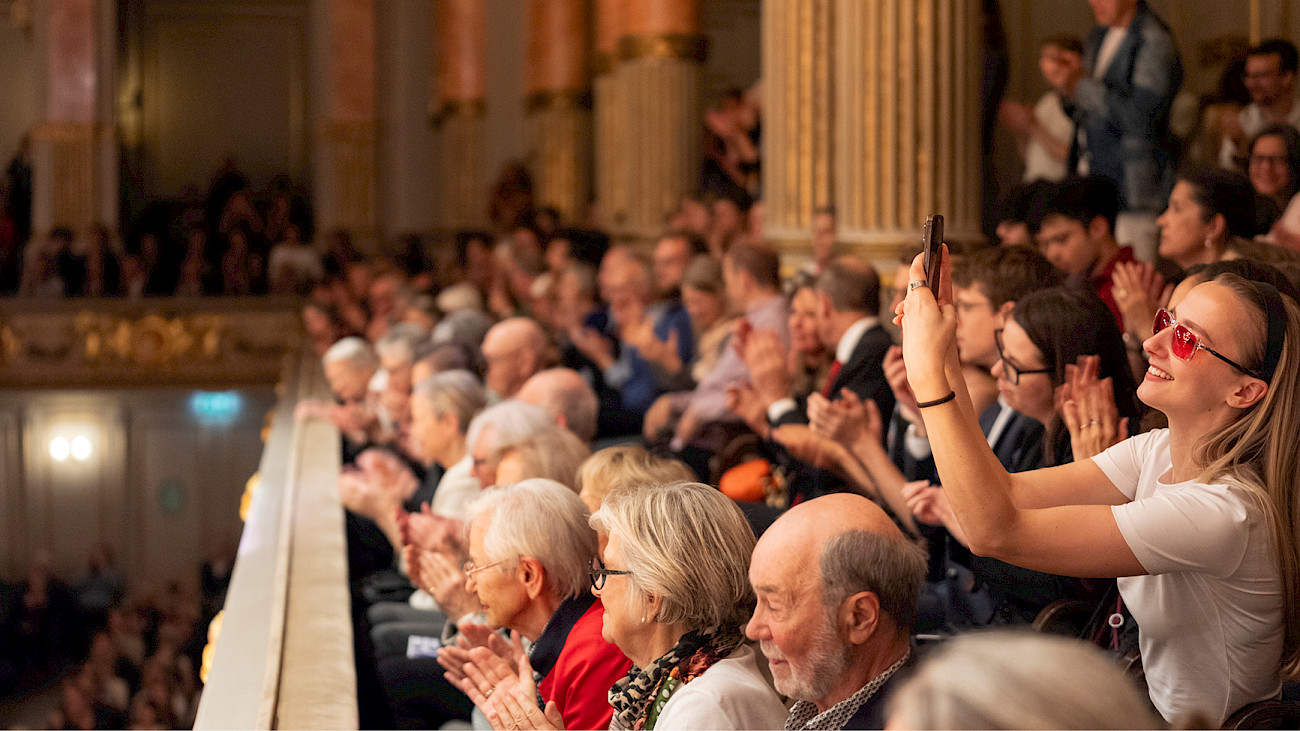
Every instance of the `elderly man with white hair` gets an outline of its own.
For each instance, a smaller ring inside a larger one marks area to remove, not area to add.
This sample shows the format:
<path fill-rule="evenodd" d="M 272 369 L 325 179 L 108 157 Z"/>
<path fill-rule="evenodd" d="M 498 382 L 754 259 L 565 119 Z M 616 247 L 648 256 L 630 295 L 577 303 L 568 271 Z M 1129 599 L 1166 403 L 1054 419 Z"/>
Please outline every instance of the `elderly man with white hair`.
<path fill-rule="evenodd" d="M 572 490 L 550 480 L 534 479 L 488 491 L 471 507 L 467 587 L 476 594 L 492 629 L 508 628 L 533 644 L 527 657 L 543 702 L 553 703 L 567 728 L 581 729 L 609 728 L 612 711 L 607 699 L 608 689 L 627 673 L 631 663 L 618 648 L 602 637 L 605 611 L 601 601 L 590 592 L 589 574 L 597 549 L 597 535 L 588 522 L 588 509 Z M 477 685 L 463 663 L 467 660 L 488 662 L 497 653 L 485 645 L 466 650 L 467 642 L 459 648 L 444 648 L 440 657 L 449 678 L 474 698 L 493 695 L 488 684 Z M 517 658 L 522 661 L 522 646 L 516 643 Z"/>
<path fill-rule="evenodd" d="M 370 440 L 375 417 L 367 402 L 369 383 L 379 368 L 379 360 L 367 341 L 358 337 L 349 337 L 340 340 L 331 346 L 322 357 L 324 370 L 336 403 L 312 400 L 301 402 L 295 411 L 299 419 L 314 418 L 329 420 L 338 428 L 343 437 L 343 457 L 345 463 L 353 461 Z"/>

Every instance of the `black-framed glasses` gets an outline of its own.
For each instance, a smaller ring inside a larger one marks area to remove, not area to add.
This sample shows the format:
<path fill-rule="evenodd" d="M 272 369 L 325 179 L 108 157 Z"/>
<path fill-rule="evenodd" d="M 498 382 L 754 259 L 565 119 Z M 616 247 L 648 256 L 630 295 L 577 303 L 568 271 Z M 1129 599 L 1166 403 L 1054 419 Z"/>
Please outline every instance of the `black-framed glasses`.
<path fill-rule="evenodd" d="M 1247 369 L 1201 342 L 1200 337 L 1185 326 L 1179 323 L 1170 312 L 1162 308 L 1157 311 L 1153 325 L 1153 335 L 1173 326 L 1173 331 L 1170 351 L 1178 358 L 1189 362 L 1198 350 L 1205 350 L 1240 372 L 1246 375 L 1263 380 L 1262 376 L 1254 371 Z"/>
<path fill-rule="evenodd" d="M 1049 368 L 1031 369 L 1025 369 L 1021 368 L 1008 359 L 1004 351 L 1002 335 L 1003 331 L 1001 328 L 994 331 L 996 349 L 1003 366 L 1003 371 L 1008 380 L 1014 385 L 1019 385 L 1019 379 L 1021 375 L 1034 374 L 1051 374 L 1054 370 Z"/>
<path fill-rule="evenodd" d="M 632 571 L 612 570 L 606 568 L 601 558 L 597 556 L 593 557 L 589 571 L 589 577 L 593 590 L 600 590 L 604 587 L 607 577 L 611 575 L 632 575 Z"/>

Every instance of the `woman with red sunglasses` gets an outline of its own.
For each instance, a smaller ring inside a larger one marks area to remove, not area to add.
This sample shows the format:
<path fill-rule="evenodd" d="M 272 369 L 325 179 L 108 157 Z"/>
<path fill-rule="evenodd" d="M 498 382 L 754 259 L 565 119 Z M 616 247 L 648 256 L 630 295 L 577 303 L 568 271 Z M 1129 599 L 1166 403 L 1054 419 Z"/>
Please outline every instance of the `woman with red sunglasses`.
<path fill-rule="evenodd" d="M 1295 440 L 1300 424 L 1300 308 L 1273 286 L 1225 274 L 1195 287 L 1174 311 L 1157 315 L 1154 334 L 1142 344 L 1151 364 L 1137 392 L 1142 401 L 1168 416 L 1169 427 L 1127 439 L 1091 459 L 1032 472 L 1008 474 L 990 452 L 964 387 L 954 341 L 955 315 L 946 271 L 936 297 L 926 285 L 919 256 L 911 271 L 911 291 L 898 312 L 909 381 L 920 402 L 942 483 L 973 551 L 1034 570 L 1083 577 L 1118 577 L 1119 591 L 1140 628 L 1139 642 L 1152 702 L 1170 722 L 1199 712 L 1219 723 L 1245 704 L 1277 696 L 1283 676 L 1300 668 L 1300 561 L 1296 542 L 1300 495 L 1300 459 Z"/>

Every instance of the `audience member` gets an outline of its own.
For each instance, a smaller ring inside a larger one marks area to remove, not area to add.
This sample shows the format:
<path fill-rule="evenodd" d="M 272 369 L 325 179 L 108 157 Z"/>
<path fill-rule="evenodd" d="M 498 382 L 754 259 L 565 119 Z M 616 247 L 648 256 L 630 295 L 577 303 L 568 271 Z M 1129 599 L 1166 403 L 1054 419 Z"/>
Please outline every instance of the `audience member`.
<path fill-rule="evenodd" d="M 1111 310 L 1117 322 L 1123 325 L 1123 318 L 1111 292 L 1113 271 L 1118 265 L 1135 262 L 1132 246 L 1119 246 L 1115 238 L 1115 226 L 1120 206 L 1117 187 L 1108 180 L 1094 177 L 1075 180 L 1061 184 L 1045 202 L 1042 216 L 1034 230 L 1037 247 L 1057 269 L 1078 284 L 1095 290 Z"/>
<path fill-rule="evenodd" d="M 884 512 L 860 496 L 843 494 L 817 498 L 791 508 L 774 523 L 756 544 L 748 575 L 757 597 L 757 606 L 745 632 L 760 643 L 778 692 L 796 701 L 784 726 L 788 729 L 884 728 L 884 701 L 915 660 L 910 642 L 917 602 L 925 574 L 925 552 L 905 539 Z"/>
<path fill-rule="evenodd" d="M 903 730 L 950 728 L 1013 729 L 1147 729 L 1161 727 L 1132 683 L 1108 656 L 1080 642 L 1063 638 L 1023 633 L 996 632 L 965 635 L 948 641 L 918 667 L 913 676 L 900 686 L 889 703 L 888 727 Z"/>
<path fill-rule="evenodd" d="M 1229 169 L 1238 169 L 1236 156 L 1247 149 L 1246 143 L 1268 126 L 1281 124 L 1300 129 L 1300 102 L 1295 97 L 1296 77 L 1300 61 L 1295 45 L 1288 40 L 1272 37 L 1249 49 L 1246 56 L 1243 77 L 1251 102 L 1234 118 L 1230 118 L 1219 152 L 1219 165 Z"/>
<path fill-rule="evenodd" d="M 1274 438 L 1295 428 L 1284 404 L 1295 395 L 1300 369 L 1291 361 L 1300 331 L 1300 308 L 1274 288 L 1227 274 L 1193 288 L 1173 315 L 1161 311 L 1152 337 L 1144 344 L 1152 363 L 1138 392 L 1143 401 L 1167 414 L 1169 426 L 1124 441 L 1093 458 L 1041 471 L 1011 475 L 994 462 L 979 428 L 959 380 L 951 379 L 952 312 L 939 310 L 928 286 L 914 287 L 903 305 L 901 319 L 909 382 L 926 409 L 926 423 L 946 493 L 973 551 L 1028 568 L 1074 576 L 1119 576 L 1119 593 L 1139 625 L 1139 641 L 1152 703 L 1168 721 L 1190 712 L 1202 712 L 1217 724 L 1242 705 L 1277 694 L 1282 672 L 1295 671 L 1300 635 L 1295 622 L 1297 549 L 1294 505 L 1298 467 L 1293 443 Z M 1104 418 L 1104 408 L 1082 414 L 1085 423 Z M 919 258 L 913 265 L 911 280 L 925 282 Z M 951 301 L 949 287 L 940 284 L 940 301 Z"/>
<path fill-rule="evenodd" d="M 535 687 L 543 702 L 550 704 L 565 728 L 589 729 L 608 728 L 613 711 L 607 699 L 609 689 L 632 665 L 618 648 L 602 637 L 605 610 L 600 599 L 591 593 L 589 572 L 597 553 L 596 534 L 587 523 L 589 513 L 573 491 L 549 480 L 531 480 L 486 492 L 472 508 L 469 526 L 469 560 L 465 569 L 468 588 L 477 594 L 490 628 L 509 628 L 515 639 L 513 650 L 504 650 L 505 675 L 515 672 L 530 678 L 539 677 Z M 448 675 L 489 717 L 495 712 L 497 676 L 478 671 L 476 666 L 489 666 L 494 647 L 485 644 L 457 653 L 443 649 Z M 530 640 L 533 650 L 525 657 L 519 638 Z M 455 661 L 474 663 L 453 671 Z"/>
<path fill-rule="evenodd" d="M 603 635 L 632 660 L 632 669 L 607 692 L 614 714 L 611 728 L 777 728 L 788 712 L 760 669 L 754 651 L 744 643 L 742 627 L 750 615 L 754 594 L 745 577 L 755 538 L 735 503 L 707 485 L 681 482 L 631 485 L 614 490 L 591 518 L 591 525 L 609 538 L 590 568 L 591 586 L 606 608 Z M 488 719 L 497 727 L 523 719 L 530 728 L 564 727 L 555 703 L 538 710 L 527 662 L 519 673 L 520 684 L 502 661 Z"/>
<path fill-rule="evenodd" d="M 1172 105 L 1184 77 L 1180 57 L 1167 24 L 1142 0 L 1108 0 L 1091 4 L 1097 24 L 1087 37 L 1081 74 L 1071 71 L 1068 57 L 1061 57 L 1063 86 L 1057 89 L 1080 134 L 1074 136 L 1067 171 L 1110 179 L 1121 190 L 1122 214 L 1116 238 L 1135 245 L 1145 244 L 1152 233 L 1149 220 L 1161 209 L 1173 178 L 1172 138 L 1168 127 Z"/>
<path fill-rule="evenodd" d="M 498 401 L 513 398 L 518 390 L 531 376 L 553 365 L 556 357 L 553 346 L 544 330 L 535 320 L 523 317 L 512 317 L 498 323 L 488 330 L 482 341 L 481 351 L 487 367 L 484 383 Z"/>
<path fill-rule="evenodd" d="M 1050 89 L 1032 106 L 1015 102 L 1003 101 L 999 110 L 999 117 L 1015 134 L 1024 167 L 1023 182 L 1030 183 L 1038 180 L 1059 181 L 1066 177 L 1066 166 L 1075 125 L 1065 110 L 1059 89 L 1073 89 L 1082 77 L 1083 44 L 1076 36 L 1056 35 L 1045 39 L 1040 46 L 1039 68 Z"/>
<path fill-rule="evenodd" d="M 1239 173 L 1209 169 L 1190 169 L 1181 173 L 1169 197 L 1168 206 L 1158 220 L 1160 231 L 1159 254 L 1185 269 L 1196 264 L 1206 264 L 1230 258 L 1237 258 L 1242 239 L 1255 235 L 1255 195 L 1248 179 Z"/>
<path fill-rule="evenodd" d="M 536 373 L 521 386 L 515 395 L 518 400 L 543 408 L 554 418 L 557 425 L 570 431 L 584 442 L 591 443 L 596 437 L 599 405 L 596 394 L 578 372 L 567 368 L 554 368 Z"/>

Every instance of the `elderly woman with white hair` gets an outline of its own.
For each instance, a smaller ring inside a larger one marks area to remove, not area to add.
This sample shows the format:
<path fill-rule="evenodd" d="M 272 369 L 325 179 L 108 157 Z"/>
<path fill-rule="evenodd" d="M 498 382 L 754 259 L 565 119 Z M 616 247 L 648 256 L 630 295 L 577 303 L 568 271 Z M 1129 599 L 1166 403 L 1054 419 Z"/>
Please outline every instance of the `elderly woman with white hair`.
<path fill-rule="evenodd" d="M 476 593 L 490 628 L 508 628 L 532 643 L 528 656 L 518 662 L 527 669 L 530 688 L 536 679 L 535 692 L 548 703 L 563 723 L 572 728 L 606 728 L 612 711 L 605 699 L 605 690 L 628 671 L 629 662 L 619 648 L 602 638 L 603 603 L 589 592 L 589 570 L 596 558 L 597 540 L 586 507 L 573 490 L 551 480 L 533 479 L 488 490 L 470 507 L 468 561 L 464 568 L 467 589 Z M 464 677 L 454 677 L 449 666 L 448 679 L 458 683 L 482 708 L 494 690 L 488 686 L 476 691 Z"/>
<path fill-rule="evenodd" d="M 666 484 L 643 483 L 614 488 L 590 522 L 609 537 L 601 559 L 591 566 L 591 584 L 605 606 L 603 637 L 617 644 L 635 665 L 609 690 L 608 699 L 613 709 L 612 729 L 691 728 L 730 729 L 782 728 L 789 712 L 760 670 L 756 653 L 744 642 L 743 627 L 753 608 L 754 596 L 748 581 L 748 564 L 756 540 L 742 513 L 732 501 L 713 488 L 697 483 L 682 482 Z M 515 677 L 476 665 L 479 699 L 492 698 L 484 709 L 495 728 L 559 728 L 561 720 L 550 706 L 539 711 L 523 670 Z"/>

